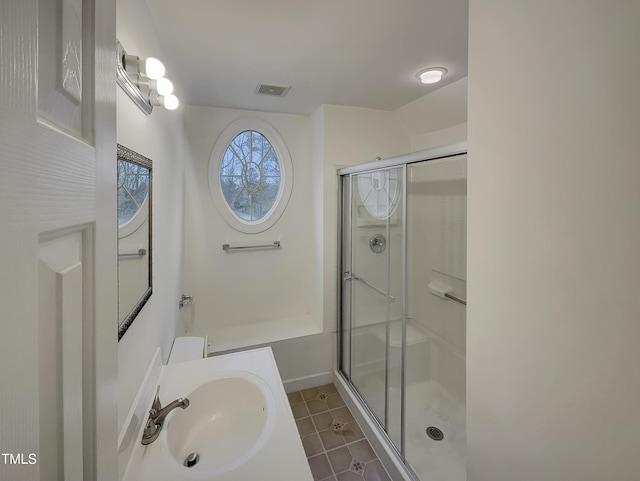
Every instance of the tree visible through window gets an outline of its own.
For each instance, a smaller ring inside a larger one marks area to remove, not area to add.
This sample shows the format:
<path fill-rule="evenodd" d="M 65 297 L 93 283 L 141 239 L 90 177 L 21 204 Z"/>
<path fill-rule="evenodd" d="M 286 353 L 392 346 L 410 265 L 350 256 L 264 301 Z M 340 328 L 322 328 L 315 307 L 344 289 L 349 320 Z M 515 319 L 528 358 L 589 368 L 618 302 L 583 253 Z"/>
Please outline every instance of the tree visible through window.
<path fill-rule="evenodd" d="M 247 222 L 254 222 L 259 221 L 269 214 L 277 199 L 280 191 L 281 179 L 280 161 L 273 147 L 267 138 L 259 132 L 251 130 L 241 132 L 235 136 L 228 146 L 223 156 L 220 172 L 220 183 L 224 198 L 231 209 L 240 220 Z"/>
<path fill-rule="evenodd" d="M 133 218 L 141 208 L 149 192 L 149 168 L 130 162 L 119 160 L 118 163 L 118 225 L 122 226 Z"/>

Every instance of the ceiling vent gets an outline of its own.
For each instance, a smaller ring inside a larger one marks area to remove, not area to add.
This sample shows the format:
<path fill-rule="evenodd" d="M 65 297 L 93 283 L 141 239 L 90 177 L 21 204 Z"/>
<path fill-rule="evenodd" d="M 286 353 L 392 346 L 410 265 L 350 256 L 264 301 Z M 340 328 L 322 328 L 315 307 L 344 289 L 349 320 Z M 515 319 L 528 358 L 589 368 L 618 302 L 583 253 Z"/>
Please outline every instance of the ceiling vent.
<path fill-rule="evenodd" d="M 255 93 L 260 94 L 269 95 L 273 96 L 284 97 L 291 87 L 289 86 L 278 85 L 270 84 L 259 84 L 256 88 Z"/>

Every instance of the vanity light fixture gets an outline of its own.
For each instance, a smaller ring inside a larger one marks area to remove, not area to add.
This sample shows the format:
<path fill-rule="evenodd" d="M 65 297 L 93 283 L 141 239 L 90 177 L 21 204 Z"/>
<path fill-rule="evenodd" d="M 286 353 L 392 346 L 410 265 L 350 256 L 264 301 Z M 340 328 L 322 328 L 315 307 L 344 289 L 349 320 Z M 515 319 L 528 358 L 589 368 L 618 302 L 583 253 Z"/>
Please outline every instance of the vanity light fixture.
<path fill-rule="evenodd" d="M 161 61 L 151 57 L 144 59 L 128 54 L 120 42 L 116 40 L 117 44 L 116 52 L 117 56 L 117 83 L 141 110 L 148 115 L 152 112 L 154 106 L 162 106 L 169 110 L 175 110 L 179 105 L 178 99 L 173 93 L 173 85 L 171 81 L 164 77 L 165 68 Z"/>
<path fill-rule="evenodd" d="M 422 70 L 415 75 L 422 83 L 427 84 L 431 84 L 439 82 L 443 77 L 447 74 L 448 70 L 444 68 L 440 67 L 435 67 Z"/>

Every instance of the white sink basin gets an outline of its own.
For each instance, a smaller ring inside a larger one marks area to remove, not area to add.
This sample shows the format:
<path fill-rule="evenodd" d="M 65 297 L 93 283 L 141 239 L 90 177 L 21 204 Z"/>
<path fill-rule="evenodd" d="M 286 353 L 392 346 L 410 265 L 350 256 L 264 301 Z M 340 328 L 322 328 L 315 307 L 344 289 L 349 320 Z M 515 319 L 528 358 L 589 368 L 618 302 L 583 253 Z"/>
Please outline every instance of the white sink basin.
<path fill-rule="evenodd" d="M 265 347 L 163 366 L 159 377 L 146 382 L 149 394 L 158 384 L 160 398 L 165 405 L 180 397 L 189 397 L 190 405 L 185 409 L 175 409 L 166 418 L 159 438 L 151 444 L 142 446 L 143 422 L 138 423 L 137 439 L 131 441 L 130 456 L 120 480 L 125 481 L 281 481 L 285 478 L 300 481 L 314 481 L 271 349 Z M 199 461 L 190 468 L 183 466 L 185 458 L 192 453 L 199 454 Z M 142 403 L 144 410 L 152 402 L 148 397 Z M 123 460 L 127 454 L 123 450 L 120 454 Z"/>
<path fill-rule="evenodd" d="M 269 387 L 260 377 L 244 371 L 226 372 L 224 377 L 211 380 L 201 385 L 185 396 L 191 401 L 187 409 L 175 409 L 168 418 L 163 429 L 163 441 L 177 467 L 185 476 L 199 478 L 214 476 L 230 470 L 245 462 L 264 446 L 275 424 L 275 414 L 274 397 Z M 193 453 L 198 453 L 199 461 L 191 467 L 185 467 L 183 461 Z"/>

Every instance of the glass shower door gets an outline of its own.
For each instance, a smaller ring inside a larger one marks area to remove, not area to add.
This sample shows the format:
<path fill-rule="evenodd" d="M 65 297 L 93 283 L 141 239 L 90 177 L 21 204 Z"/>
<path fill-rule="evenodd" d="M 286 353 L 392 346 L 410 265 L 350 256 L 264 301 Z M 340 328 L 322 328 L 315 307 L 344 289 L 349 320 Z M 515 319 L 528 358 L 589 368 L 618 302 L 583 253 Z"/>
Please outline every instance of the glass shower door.
<path fill-rule="evenodd" d="M 457 152 L 445 157 L 411 161 L 384 168 L 365 166 L 361 169 L 349 168 L 341 174 L 342 189 L 341 270 L 340 369 L 372 420 L 387 434 L 381 440 L 396 449 L 410 477 L 423 480 L 459 481 L 466 478 L 466 203 L 466 154 Z"/>
<path fill-rule="evenodd" d="M 423 480 L 457 481 L 466 479 L 466 411 L 465 407 L 466 357 L 466 209 L 467 202 L 466 155 L 451 158 L 407 165 L 406 201 L 407 241 L 407 326 L 405 377 L 405 433 L 406 437 L 405 462 Z"/>
<path fill-rule="evenodd" d="M 343 345 L 343 365 L 352 383 L 396 445 L 400 449 L 401 409 L 402 325 L 404 289 L 403 255 L 404 247 L 403 222 L 403 189 L 404 167 L 351 175 L 345 178 L 343 188 L 344 223 L 343 232 L 345 239 L 343 251 L 343 319 L 348 320 L 349 332 L 347 339 L 348 346 Z"/>

